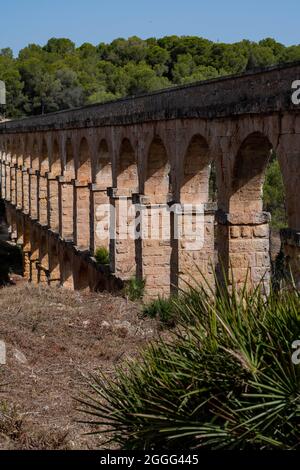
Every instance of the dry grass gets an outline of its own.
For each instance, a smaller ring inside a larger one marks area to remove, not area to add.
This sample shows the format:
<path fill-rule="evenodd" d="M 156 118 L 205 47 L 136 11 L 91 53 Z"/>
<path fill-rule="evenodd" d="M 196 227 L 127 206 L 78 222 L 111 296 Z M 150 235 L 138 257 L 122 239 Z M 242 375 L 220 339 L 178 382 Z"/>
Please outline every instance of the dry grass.
<path fill-rule="evenodd" d="M 119 297 L 114 297 L 108 294 L 98 294 L 71 292 L 66 290 L 43 287 L 35 287 L 22 282 L 17 286 L 0 289 L 0 339 L 6 341 L 7 351 L 7 366 L 0 366 L 0 383 L 6 384 L 0 392 L 0 449 L 85 449 L 101 445 L 101 438 L 91 438 L 83 435 L 85 429 L 75 422 L 79 417 L 76 411 L 76 404 L 72 397 L 80 394 L 86 387 L 85 378 L 87 374 L 100 369 L 108 374 L 113 374 L 114 367 L 126 359 L 135 356 L 140 348 L 157 335 L 158 326 L 154 321 L 143 320 L 139 317 L 140 307 Z"/>

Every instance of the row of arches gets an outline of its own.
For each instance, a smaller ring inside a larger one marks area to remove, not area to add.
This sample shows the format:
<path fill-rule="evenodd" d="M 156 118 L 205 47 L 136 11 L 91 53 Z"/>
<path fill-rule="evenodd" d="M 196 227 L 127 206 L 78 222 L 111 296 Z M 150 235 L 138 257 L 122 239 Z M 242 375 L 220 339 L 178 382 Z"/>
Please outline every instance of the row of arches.
<path fill-rule="evenodd" d="M 267 282 L 270 271 L 269 242 L 269 216 L 263 213 L 262 192 L 265 170 L 272 152 L 280 150 L 274 143 L 279 141 L 278 135 L 268 135 L 261 130 L 255 129 L 248 133 L 219 137 L 214 139 L 197 129 L 195 123 L 182 129 L 179 139 L 176 133 L 158 132 L 155 126 L 140 136 L 136 129 L 128 130 L 128 136 L 111 128 L 105 136 L 91 135 L 89 130 L 68 135 L 68 132 L 15 137 L 0 135 L 2 197 L 11 202 L 42 224 L 59 233 L 62 239 L 72 242 L 81 250 L 90 250 L 92 255 L 98 246 L 105 246 L 110 252 L 111 270 L 124 279 L 134 275 L 150 278 L 148 286 L 151 293 L 167 294 L 173 284 L 178 285 L 180 279 L 191 273 L 195 276 L 197 265 L 213 281 L 214 269 L 217 265 L 231 269 L 238 282 L 242 283 L 250 266 L 252 281 L 266 276 Z M 117 216 L 125 199 L 134 219 L 141 205 L 151 209 L 147 214 L 149 225 L 154 217 L 154 210 L 161 209 L 160 220 L 167 219 L 170 227 L 170 236 L 165 239 L 143 240 L 142 236 L 134 240 L 118 238 L 124 222 Z M 190 248 L 190 239 L 174 239 L 174 224 L 196 214 L 194 209 L 184 210 L 188 205 L 204 207 L 203 220 L 204 241 L 200 248 Z M 287 209 L 290 228 L 297 229 L 299 209 L 296 200 L 290 195 L 289 186 L 290 175 L 283 162 L 284 154 L 278 152 L 286 190 L 289 194 L 287 198 Z M 99 241 L 96 228 L 99 222 L 96 209 L 106 205 L 114 208 L 114 216 L 106 213 L 106 229 Z M 173 203 L 180 206 L 179 216 L 175 216 L 167 208 Z M 211 195 L 211 182 L 213 178 L 215 191 Z M 216 206 L 209 204 L 216 199 Z"/>
<path fill-rule="evenodd" d="M 142 154 L 143 162 L 138 162 L 138 151 L 127 136 L 122 139 L 115 158 L 112 144 L 102 137 L 95 151 L 91 148 L 87 136 L 75 141 L 70 136 L 61 143 L 57 137 L 49 142 L 49 138 L 30 139 L 26 136 L 18 139 L 13 138 L 1 139 L 2 161 L 39 172 L 43 176 L 50 172 L 53 177 L 64 176 L 66 180 L 76 180 L 81 183 L 96 184 L 105 187 L 116 187 L 122 189 L 129 189 L 133 192 L 145 194 L 152 197 L 155 202 L 165 201 L 165 195 L 172 192 L 171 173 L 177 173 L 176 180 L 181 188 L 180 200 L 185 203 L 206 200 L 207 198 L 207 187 L 206 183 L 212 156 L 206 139 L 199 134 L 195 134 L 191 139 L 185 151 L 185 157 L 180 159 L 183 168 L 170 170 L 173 160 L 168 153 L 162 138 L 158 135 L 153 137 L 148 149 Z M 177 174 L 182 175 L 181 181 Z"/>

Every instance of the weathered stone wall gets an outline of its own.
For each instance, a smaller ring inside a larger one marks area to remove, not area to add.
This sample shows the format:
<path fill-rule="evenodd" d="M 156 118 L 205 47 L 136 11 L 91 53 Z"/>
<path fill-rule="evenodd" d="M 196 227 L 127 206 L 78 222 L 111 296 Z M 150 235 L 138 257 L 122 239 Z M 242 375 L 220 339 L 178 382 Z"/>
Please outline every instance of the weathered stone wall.
<path fill-rule="evenodd" d="M 35 282 L 46 282 L 76 289 L 114 288 L 134 276 L 146 279 L 146 296 L 167 295 L 187 283 L 206 282 L 213 286 L 215 268 L 219 273 L 221 268 L 241 286 L 248 276 L 250 284 L 256 284 L 263 276 L 267 287 L 270 275 L 269 236 L 269 215 L 263 212 L 261 195 L 266 165 L 272 151 L 278 154 L 284 180 L 289 229 L 294 234 L 300 233 L 300 205 L 297 192 L 300 176 L 300 119 L 298 107 L 291 102 L 292 82 L 300 78 L 300 63 L 172 89 L 106 104 L 7 122 L 0 124 L 0 150 L 1 196 L 5 201 L 15 239 L 23 246 L 25 276 Z M 202 214 L 202 242 L 195 245 L 183 222 L 190 223 L 195 230 L 199 210 Z M 284 237 L 284 247 L 296 274 L 297 246 L 291 237 Z M 93 256 L 99 246 L 110 250 L 110 266 L 97 266 Z M 212 163 L 216 169 L 217 189 L 217 203 L 212 206 L 209 191 L 209 179 Z M 138 235 L 134 236 L 134 225 L 142 213 Z M 179 239 L 174 235 L 183 224 L 183 229 Z M 149 227 L 157 236 L 146 237 Z M 128 215 L 120 210 L 126 204 Z"/>

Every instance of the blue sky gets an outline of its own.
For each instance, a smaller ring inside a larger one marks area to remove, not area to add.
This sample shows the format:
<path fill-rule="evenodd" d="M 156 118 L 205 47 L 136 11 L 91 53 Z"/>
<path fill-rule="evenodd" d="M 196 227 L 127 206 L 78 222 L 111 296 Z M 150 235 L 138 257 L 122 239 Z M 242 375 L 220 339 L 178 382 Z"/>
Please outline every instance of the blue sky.
<path fill-rule="evenodd" d="M 11 46 L 16 53 L 29 43 L 44 44 L 51 37 L 68 37 L 78 45 L 88 41 L 92 43 L 109 42 L 118 37 L 126 37 L 137 35 L 143 38 L 175 34 L 180 35 L 198 35 L 215 41 L 230 42 L 246 39 L 257 40 L 267 37 L 272 37 L 287 45 L 300 44 L 300 0 L 251 0 L 247 1 L 239 0 L 48 0 L 1 0 L 0 48 Z"/>

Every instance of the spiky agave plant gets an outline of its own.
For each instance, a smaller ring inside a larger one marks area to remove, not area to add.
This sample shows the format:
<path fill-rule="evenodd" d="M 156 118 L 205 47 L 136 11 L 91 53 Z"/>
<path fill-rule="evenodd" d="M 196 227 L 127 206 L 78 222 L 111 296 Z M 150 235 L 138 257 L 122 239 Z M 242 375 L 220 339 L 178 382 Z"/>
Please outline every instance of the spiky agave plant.
<path fill-rule="evenodd" d="M 214 298 L 206 287 L 192 287 L 177 300 L 177 309 L 182 321 L 169 342 L 159 340 L 148 348 L 139 359 L 116 371 L 116 378 L 112 381 L 101 375 L 94 377 L 91 385 L 94 393 L 81 399 L 81 410 L 91 417 L 83 421 L 98 426 L 99 432 L 103 433 L 103 426 L 109 426 L 106 430 L 114 441 L 124 448 L 137 449 L 189 449 L 196 448 L 219 449 L 293 449 L 300 448 L 299 420 L 300 416 L 300 366 L 292 363 L 292 342 L 300 337 L 300 297 L 298 292 L 292 289 L 279 293 L 262 294 L 261 286 L 249 293 L 246 284 L 244 289 L 237 291 L 233 288 L 217 286 L 218 294 Z"/>

